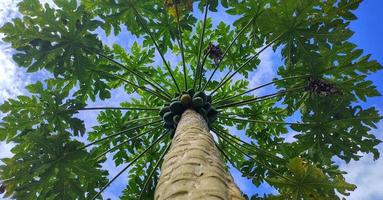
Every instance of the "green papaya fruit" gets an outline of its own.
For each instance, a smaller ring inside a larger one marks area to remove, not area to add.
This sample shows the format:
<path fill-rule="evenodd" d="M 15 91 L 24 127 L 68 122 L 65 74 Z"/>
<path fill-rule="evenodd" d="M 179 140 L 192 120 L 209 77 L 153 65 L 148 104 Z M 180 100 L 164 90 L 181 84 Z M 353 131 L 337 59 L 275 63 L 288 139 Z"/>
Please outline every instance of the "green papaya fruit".
<path fill-rule="evenodd" d="M 207 99 L 206 98 L 206 94 L 204 92 L 200 91 L 196 92 L 193 96 L 193 98 L 200 97 L 202 98 L 204 103 L 208 101 L 206 101 Z"/>
<path fill-rule="evenodd" d="M 171 136 L 171 138 L 173 138 L 175 134 L 175 129 L 170 129 L 170 132 L 169 132 Z"/>
<path fill-rule="evenodd" d="M 204 92 L 202 91 L 196 91 L 198 92 L 194 93 L 193 98 L 198 97 L 200 97 L 205 98 L 206 96 Z"/>
<path fill-rule="evenodd" d="M 170 106 L 170 111 L 175 114 L 182 114 L 185 110 L 185 106 L 180 102 L 182 101 L 175 101 L 171 103 Z"/>
<path fill-rule="evenodd" d="M 192 99 L 192 103 L 194 107 L 199 108 L 203 106 L 204 105 L 204 101 L 202 97 L 196 97 Z"/>
<path fill-rule="evenodd" d="M 207 117 L 208 112 L 203 108 L 201 108 L 200 107 L 199 112 L 203 117 Z"/>
<path fill-rule="evenodd" d="M 163 107 L 159 112 L 159 114 L 162 118 L 163 117 L 165 113 L 170 111 L 170 110 L 169 106 L 167 106 Z"/>
<path fill-rule="evenodd" d="M 210 107 L 210 110 L 209 108 L 207 116 L 209 123 L 210 123 L 214 122 L 217 118 L 218 112 L 214 107 Z"/>
<path fill-rule="evenodd" d="M 208 102 L 206 102 L 203 107 L 204 109 L 208 111 L 211 107 L 211 104 Z"/>
<path fill-rule="evenodd" d="M 217 115 L 219 113 L 215 108 L 211 106 L 208 112 L 208 115 Z"/>
<path fill-rule="evenodd" d="M 178 124 L 181 118 L 180 115 L 175 115 L 174 114 L 173 119 L 174 124 Z"/>
<path fill-rule="evenodd" d="M 214 122 L 217 118 L 217 115 L 208 115 L 207 119 L 208 117 L 208 124 L 210 124 Z"/>
<path fill-rule="evenodd" d="M 167 129 L 172 129 L 173 128 L 173 124 L 170 125 L 166 123 L 165 124 L 164 122 L 163 127 Z"/>
<path fill-rule="evenodd" d="M 166 124 L 171 125 L 173 125 L 173 118 L 174 114 L 171 112 L 166 112 L 163 117 L 163 121 L 164 120 Z"/>

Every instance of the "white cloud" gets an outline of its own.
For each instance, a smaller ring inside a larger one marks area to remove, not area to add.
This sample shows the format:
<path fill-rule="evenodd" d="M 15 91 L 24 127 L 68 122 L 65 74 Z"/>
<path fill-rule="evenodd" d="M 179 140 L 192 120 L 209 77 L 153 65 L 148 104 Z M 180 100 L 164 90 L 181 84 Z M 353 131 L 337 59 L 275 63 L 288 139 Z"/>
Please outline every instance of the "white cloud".
<path fill-rule="evenodd" d="M 2 103 L 5 99 L 9 98 L 14 97 L 21 94 L 24 87 L 27 83 L 29 79 L 22 78 L 24 75 L 23 71 L 19 70 L 16 64 L 12 60 L 12 50 L 9 45 L 2 41 L 4 35 L 0 33 L 0 103 Z M 8 0 L 0 0 L 0 27 L 7 22 L 11 21 L 11 19 L 19 16 L 16 5 L 20 1 Z"/>
<path fill-rule="evenodd" d="M 0 49 L 0 102 L 3 102 L 5 100 L 22 94 L 24 89 L 23 88 L 29 83 L 29 79 L 21 69 L 17 67 L 17 66 L 11 59 L 11 54 L 7 52 L 2 49 Z"/>
<path fill-rule="evenodd" d="M 275 65 L 276 53 L 269 47 L 258 56 L 261 61 L 256 70 L 251 74 L 250 79 L 249 88 L 254 88 L 263 84 L 270 82 L 276 76 Z M 260 89 L 255 91 L 253 95 L 259 95 L 263 93 L 266 89 L 267 88 L 262 88 Z"/>
<path fill-rule="evenodd" d="M 13 155 L 10 151 L 13 146 L 13 144 L 11 143 L 0 142 L 0 159 L 3 158 L 7 158 L 12 156 Z"/>
<path fill-rule="evenodd" d="M 25 76 L 25 72 L 16 66 L 12 59 L 12 49 L 6 44 L 1 39 L 5 36 L 0 33 L 0 105 L 4 100 L 23 94 L 24 90 L 24 86 L 29 83 L 29 77 Z M 0 0 L 0 26 L 11 20 L 19 15 L 16 7 L 17 1 L 5 0 Z M 0 142 L 0 158 L 9 157 L 13 155 L 10 151 L 14 144 L 10 143 Z M 0 112 L 0 118 L 2 117 Z"/>
<path fill-rule="evenodd" d="M 9 21 L 13 18 L 19 16 L 19 14 L 16 6 L 19 1 L 11 0 L 0 0 L 0 25 L 4 24 L 4 23 Z"/>
<path fill-rule="evenodd" d="M 351 192 L 351 195 L 346 199 L 351 200 L 361 200 L 359 199 L 368 200 L 374 200 L 383 199 L 383 163 L 383 159 L 379 159 L 373 162 L 373 158 L 371 154 L 366 155 L 358 161 L 352 161 L 348 164 L 341 165 L 341 169 L 346 171 L 349 173 L 345 177 L 347 181 L 356 185 L 357 189 L 353 192 Z M 383 121 L 378 126 L 378 128 L 374 133 L 381 141 L 383 138 L 381 134 L 383 130 Z M 378 146 L 379 151 L 383 153 L 383 143 Z"/>
<path fill-rule="evenodd" d="M 353 192 L 351 194 L 347 199 L 352 200 L 361 200 L 359 199 L 368 200 L 372 200 L 383 199 L 383 189 L 382 191 L 383 185 L 383 159 L 378 159 L 377 161 L 373 161 L 372 155 L 368 155 L 364 157 L 359 161 L 353 161 L 349 164 L 341 167 L 349 173 L 345 176 L 347 181 L 356 185 L 357 189 Z"/>

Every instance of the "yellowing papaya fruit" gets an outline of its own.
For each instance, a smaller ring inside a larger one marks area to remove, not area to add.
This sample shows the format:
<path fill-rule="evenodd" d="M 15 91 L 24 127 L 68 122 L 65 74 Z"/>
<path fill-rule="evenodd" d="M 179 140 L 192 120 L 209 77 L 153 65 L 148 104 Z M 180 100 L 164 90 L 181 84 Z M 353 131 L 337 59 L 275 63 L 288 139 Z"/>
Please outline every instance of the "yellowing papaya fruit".
<path fill-rule="evenodd" d="M 192 103 L 192 99 L 190 95 L 188 94 L 183 94 L 180 99 L 181 103 L 185 106 L 188 106 Z"/>

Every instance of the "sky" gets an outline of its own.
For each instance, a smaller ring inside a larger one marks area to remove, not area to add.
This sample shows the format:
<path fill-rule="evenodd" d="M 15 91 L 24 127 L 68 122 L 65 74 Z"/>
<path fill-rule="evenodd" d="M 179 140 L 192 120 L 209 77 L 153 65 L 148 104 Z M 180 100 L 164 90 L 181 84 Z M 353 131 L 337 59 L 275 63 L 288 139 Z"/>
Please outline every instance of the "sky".
<path fill-rule="evenodd" d="M 351 40 L 361 48 L 365 50 L 365 54 L 372 54 L 372 58 L 383 64 L 383 13 L 381 9 L 383 6 L 383 0 L 365 0 L 355 14 L 358 16 L 358 20 L 351 23 L 350 27 L 355 33 Z M 372 155 L 367 155 L 357 162 L 353 161 L 348 164 L 340 163 L 342 169 L 349 173 L 345 176 L 347 181 L 355 184 L 359 187 L 346 199 L 355 200 L 383 200 L 383 158 L 373 162 Z M 0 104 L 6 99 L 16 97 L 17 95 L 26 94 L 24 87 L 30 83 L 33 83 L 40 78 L 48 75 L 42 71 L 38 74 L 26 74 L 24 69 L 19 67 L 11 60 L 12 50 L 1 39 L 3 37 L 0 33 Z M 250 74 L 250 86 L 256 86 L 267 82 L 276 76 L 276 67 L 280 62 L 281 56 L 269 49 L 260 54 L 261 63 L 255 71 Z M 233 177 L 243 192 L 251 194 L 273 191 L 273 189 L 266 185 L 256 188 L 248 181 L 242 178 L 237 170 L 231 170 Z M 18 16 L 15 0 L 0 0 L 0 26 L 14 17 Z M 106 190 L 105 195 L 113 200 L 117 199 L 127 182 L 126 176 L 123 175 Z M 122 46 L 129 48 L 132 44 L 133 38 L 127 34 L 122 37 L 110 37 L 106 38 L 100 34 L 106 43 L 110 45 L 118 41 L 129 41 Z M 126 97 L 121 89 L 113 92 L 112 98 L 109 102 L 114 102 L 106 104 L 98 101 L 88 106 L 99 105 L 97 106 L 106 105 L 111 106 L 118 105 L 120 97 Z M 383 93 L 383 70 L 367 78 L 374 82 L 380 92 Z M 80 117 L 85 120 L 88 128 L 96 123 L 97 112 L 80 113 Z M 383 116 L 383 97 L 376 98 L 371 98 L 364 104 L 367 106 L 375 106 Z M 10 150 L 13 145 L 0 142 L 0 158 L 11 156 Z M 123 166 L 115 167 L 112 161 L 110 160 L 104 164 L 104 168 L 109 170 L 110 178 L 116 174 Z M 378 129 L 373 132 L 378 138 L 382 140 L 383 122 L 379 122 Z M 216 13 L 211 17 L 216 17 L 224 21 L 232 21 L 232 19 L 222 13 Z M 167 54 L 167 59 L 171 59 L 174 61 L 180 60 Z M 265 94 L 266 90 L 259 90 L 257 95 Z M 378 146 L 380 152 L 383 152 L 383 144 Z"/>

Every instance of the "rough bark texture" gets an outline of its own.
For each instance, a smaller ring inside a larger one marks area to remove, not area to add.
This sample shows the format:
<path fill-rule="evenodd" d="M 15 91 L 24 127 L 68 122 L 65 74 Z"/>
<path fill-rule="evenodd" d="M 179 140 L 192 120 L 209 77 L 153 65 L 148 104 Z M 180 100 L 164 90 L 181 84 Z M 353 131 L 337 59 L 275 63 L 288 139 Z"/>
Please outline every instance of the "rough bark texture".
<path fill-rule="evenodd" d="M 198 113 L 193 110 L 186 110 L 183 114 L 176 130 L 172 145 L 169 151 L 165 157 L 161 169 L 161 175 L 155 193 L 155 200 L 202 200 L 206 199 L 213 200 L 244 200 L 239 189 L 233 181 L 233 179 L 225 168 L 219 151 L 215 145 L 211 134 L 205 121 Z"/>

